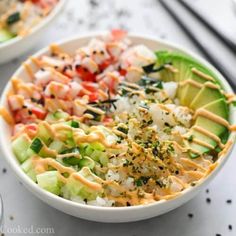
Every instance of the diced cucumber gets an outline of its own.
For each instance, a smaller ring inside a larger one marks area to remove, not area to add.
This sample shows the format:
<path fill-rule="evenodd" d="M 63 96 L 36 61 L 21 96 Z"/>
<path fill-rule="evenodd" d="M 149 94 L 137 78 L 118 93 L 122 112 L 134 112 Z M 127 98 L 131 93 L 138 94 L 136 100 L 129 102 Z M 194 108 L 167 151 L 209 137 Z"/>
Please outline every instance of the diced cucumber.
<path fill-rule="evenodd" d="M 59 140 L 56 140 L 52 141 L 53 142 L 49 145 L 49 149 L 51 149 L 57 151 L 59 153 L 60 153 L 64 150 L 65 144 L 61 141 Z"/>
<path fill-rule="evenodd" d="M 42 140 L 46 145 L 49 145 L 52 141 L 54 139 L 54 135 L 52 131 L 50 130 L 49 125 L 45 122 L 40 122 L 38 126 L 37 134 L 36 136 Z"/>
<path fill-rule="evenodd" d="M 27 134 L 23 134 L 18 137 L 12 142 L 12 149 L 15 155 L 19 161 L 21 163 L 25 161 L 25 160 L 29 158 L 29 153 L 27 151 L 31 144 L 31 141 Z"/>
<path fill-rule="evenodd" d="M 84 199 L 88 200 L 92 200 L 96 199 L 96 197 L 101 195 L 103 191 L 103 189 L 101 188 L 96 189 L 92 188 L 88 185 L 85 185 L 84 182 L 74 178 L 72 174 L 68 179 L 64 187 L 63 185 L 62 191 L 63 197 L 70 199 L 76 196 L 80 196 L 84 201 Z M 83 167 L 77 174 L 82 178 L 84 178 L 87 182 L 91 182 L 91 184 L 98 183 L 97 180 L 98 177 L 93 174 L 88 167 Z"/>
<path fill-rule="evenodd" d="M 81 160 L 82 159 L 73 156 L 71 157 L 62 158 L 64 159 L 62 160 L 63 162 L 64 163 L 68 165 L 73 165 L 71 166 L 78 165 L 79 165 Z"/>
<path fill-rule="evenodd" d="M 88 167 L 89 169 L 93 169 L 95 167 L 95 163 L 93 159 L 92 161 L 92 159 L 88 157 L 85 157 L 79 161 L 79 165 L 81 168 L 84 167 Z"/>
<path fill-rule="evenodd" d="M 79 128 L 80 127 L 79 122 L 72 120 L 71 121 L 67 121 L 66 124 L 74 128 Z"/>
<path fill-rule="evenodd" d="M 7 41 L 14 37 L 16 35 L 14 35 L 9 31 L 5 29 L 0 29 L 0 43 L 6 42 Z"/>
<path fill-rule="evenodd" d="M 32 142 L 29 148 L 28 153 L 33 152 L 33 153 L 38 155 L 42 157 L 56 157 L 57 152 L 55 151 L 57 150 L 53 150 L 47 147 L 41 139 L 36 137 Z"/>
<path fill-rule="evenodd" d="M 58 176 L 59 175 L 58 171 L 46 171 L 46 172 L 39 174 L 36 176 L 38 185 L 42 188 L 48 191 L 57 195 L 59 195 L 62 184 L 59 179 Z"/>
<path fill-rule="evenodd" d="M 99 161 L 103 166 L 107 166 L 109 160 L 107 154 L 105 152 L 101 152 L 99 157 Z"/>
<path fill-rule="evenodd" d="M 59 110 L 53 113 L 48 113 L 45 120 L 49 122 L 55 122 L 61 119 L 65 120 L 66 119 L 69 117 L 69 114 L 61 110 Z"/>
<path fill-rule="evenodd" d="M 36 181 L 36 173 L 33 167 L 32 160 L 32 158 L 30 158 L 28 159 L 21 164 L 21 168 L 35 183 Z"/>

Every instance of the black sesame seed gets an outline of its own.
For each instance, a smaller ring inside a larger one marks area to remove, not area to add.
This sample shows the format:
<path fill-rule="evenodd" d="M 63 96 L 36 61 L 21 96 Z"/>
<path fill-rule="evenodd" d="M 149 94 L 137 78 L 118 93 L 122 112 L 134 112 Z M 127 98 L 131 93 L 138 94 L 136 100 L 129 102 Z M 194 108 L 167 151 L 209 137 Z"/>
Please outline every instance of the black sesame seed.
<path fill-rule="evenodd" d="M 4 167 L 2 170 L 3 173 L 6 173 L 7 171 L 6 167 L 5 169 Z"/>
<path fill-rule="evenodd" d="M 179 173 L 178 169 L 177 171 L 176 169 L 175 174 L 178 175 Z"/>
<path fill-rule="evenodd" d="M 10 220 L 14 220 L 14 217 L 12 216 L 9 217 Z"/>
<path fill-rule="evenodd" d="M 128 201 L 126 204 L 127 206 L 131 206 L 131 205 Z"/>
<path fill-rule="evenodd" d="M 195 216 L 191 213 L 189 213 L 188 216 L 189 218 L 193 218 Z"/>
<path fill-rule="evenodd" d="M 209 203 L 211 203 L 211 199 L 210 198 L 206 198 L 206 202 Z"/>
<path fill-rule="evenodd" d="M 232 230 L 233 226 L 232 228 L 232 225 L 228 225 L 228 229 L 231 230 Z"/>
<path fill-rule="evenodd" d="M 233 200 L 230 199 L 226 200 L 227 205 L 228 204 L 231 204 L 233 202 L 231 201 Z"/>
<path fill-rule="evenodd" d="M 209 193 L 209 189 L 206 189 L 206 193 Z"/>
<path fill-rule="evenodd" d="M 74 66 L 76 67 L 74 68 L 78 69 L 82 66 L 78 64 Z"/>
<path fill-rule="evenodd" d="M 217 233 L 216 236 L 222 236 L 222 235 Z"/>

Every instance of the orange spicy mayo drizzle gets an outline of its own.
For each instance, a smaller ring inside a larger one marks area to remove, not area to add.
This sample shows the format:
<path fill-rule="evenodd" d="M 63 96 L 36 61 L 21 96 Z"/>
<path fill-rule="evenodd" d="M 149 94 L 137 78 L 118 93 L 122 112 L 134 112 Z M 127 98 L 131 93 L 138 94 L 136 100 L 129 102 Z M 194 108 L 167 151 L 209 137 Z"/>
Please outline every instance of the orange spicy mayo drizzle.
<path fill-rule="evenodd" d="M 194 121 L 198 116 L 202 116 L 217 123 L 226 127 L 229 129 L 230 127 L 229 122 L 223 118 L 219 116 L 214 114 L 214 113 L 208 111 L 203 108 L 199 108 L 195 113 L 194 118 L 193 116 Z"/>
<path fill-rule="evenodd" d="M 198 88 L 202 88 L 203 86 L 204 85 L 200 83 L 191 79 L 188 79 L 184 81 L 179 83 L 180 86 L 184 86 L 188 84 L 192 85 L 193 86 Z"/>
<path fill-rule="evenodd" d="M 212 77 L 200 71 L 195 68 L 192 68 L 191 70 L 192 72 L 200 77 L 202 77 L 204 79 L 211 81 L 215 81 Z"/>
<path fill-rule="evenodd" d="M 222 143 L 220 138 L 216 135 L 201 127 L 196 125 L 195 124 L 192 128 L 197 131 L 209 137 L 215 141 L 216 141 L 220 148 L 224 148 L 224 144 Z"/>

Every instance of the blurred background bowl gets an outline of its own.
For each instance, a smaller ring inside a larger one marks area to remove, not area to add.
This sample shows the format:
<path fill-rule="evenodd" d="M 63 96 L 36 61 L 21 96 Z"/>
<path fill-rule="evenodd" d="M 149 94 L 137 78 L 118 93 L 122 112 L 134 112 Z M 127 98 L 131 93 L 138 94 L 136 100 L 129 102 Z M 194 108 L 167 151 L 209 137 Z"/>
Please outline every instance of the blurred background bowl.
<path fill-rule="evenodd" d="M 30 34 L 24 37 L 22 37 L 18 36 L 5 42 L 0 44 L 0 64 L 6 63 L 7 62 L 21 55 L 31 48 L 41 39 L 42 35 L 46 29 L 50 26 L 52 26 L 54 21 L 60 14 L 64 8 L 65 4 L 68 0 L 60 0 L 50 14 L 37 25 L 33 27 Z"/>

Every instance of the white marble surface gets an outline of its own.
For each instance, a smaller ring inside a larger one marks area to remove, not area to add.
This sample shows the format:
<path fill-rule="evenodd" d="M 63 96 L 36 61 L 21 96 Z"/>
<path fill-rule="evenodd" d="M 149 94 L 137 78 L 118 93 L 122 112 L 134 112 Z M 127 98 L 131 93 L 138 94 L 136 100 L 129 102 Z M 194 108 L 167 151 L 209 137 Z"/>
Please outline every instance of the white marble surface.
<path fill-rule="evenodd" d="M 235 148 L 227 163 L 221 172 L 211 183 L 208 188 L 209 194 L 204 191 L 192 200 L 183 206 L 165 215 L 151 219 L 139 222 L 123 224 L 104 224 L 85 221 L 69 216 L 54 209 L 39 200 L 29 192 L 21 185 L 5 162 L 2 156 L 0 159 L 0 192 L 3 196 L 5 212 L 4 217 L 4 224 L 6 229 L 11 230 L 18 227 L 23 230 L 26 227 L 40 228 L 51 227 L 54 231 L 54 235 L 62 236 L 66 235 L 95 236 L 117 235 L 127 236 L 157 235 L 164 236 L 213 236 L 218 233 L 225 236 L 236 235 L 236 185 L 235 180 L 236 156 L 236 150 Z M 68 0 L 68 4 L 63 14 L 54 27 L 49 30 L 42 38 L 41 43 L 28 53 L 21 58 L 7 64 L 0 66 L 0 89 L 2 90 L 9 77 L 19 65 L 21 61 L 33 52 L 53 41 L 75 34 L 79 34 L 88 31 L 106 30 L 115 27 L 121 27 L 133 32 L 144 33 L 158 36 L 181 44 L 197 52 L 199 51 L 194 46 L 156 0 L 90 0 Z M 233 11 L 231 0 L 195 0 L 191 2 L 204 13 L 210 16 L 214 22 L 224 28 L 225 32 L 231 35 L 236 41 L 236 12 Z M 235 55 L 229 52 L 219 43 L 206 32 L 200 29 L 198 24 L 194 21 L 186 14 L 186 20 L 192 21 L 192 25 L 202 36 L 211 49 L 228 65 L 231 65 L 236 74 L 235 65 L 236 59 Z M 226 199 L 233 199 L 231 204 L 226 203 Z M 210 198 L 212 202 L 207 204 L 206 198 Z M 21 235 L 19 234 L 7 233 L 4 235 Z M 193 218 L 188 217 L 189 212 L 193 214 Z M 7 169 L 6 173 L 1 172 L 3 168 Z M 232 225 L 233 229 L 229 230 L 228 225 Z"/>

